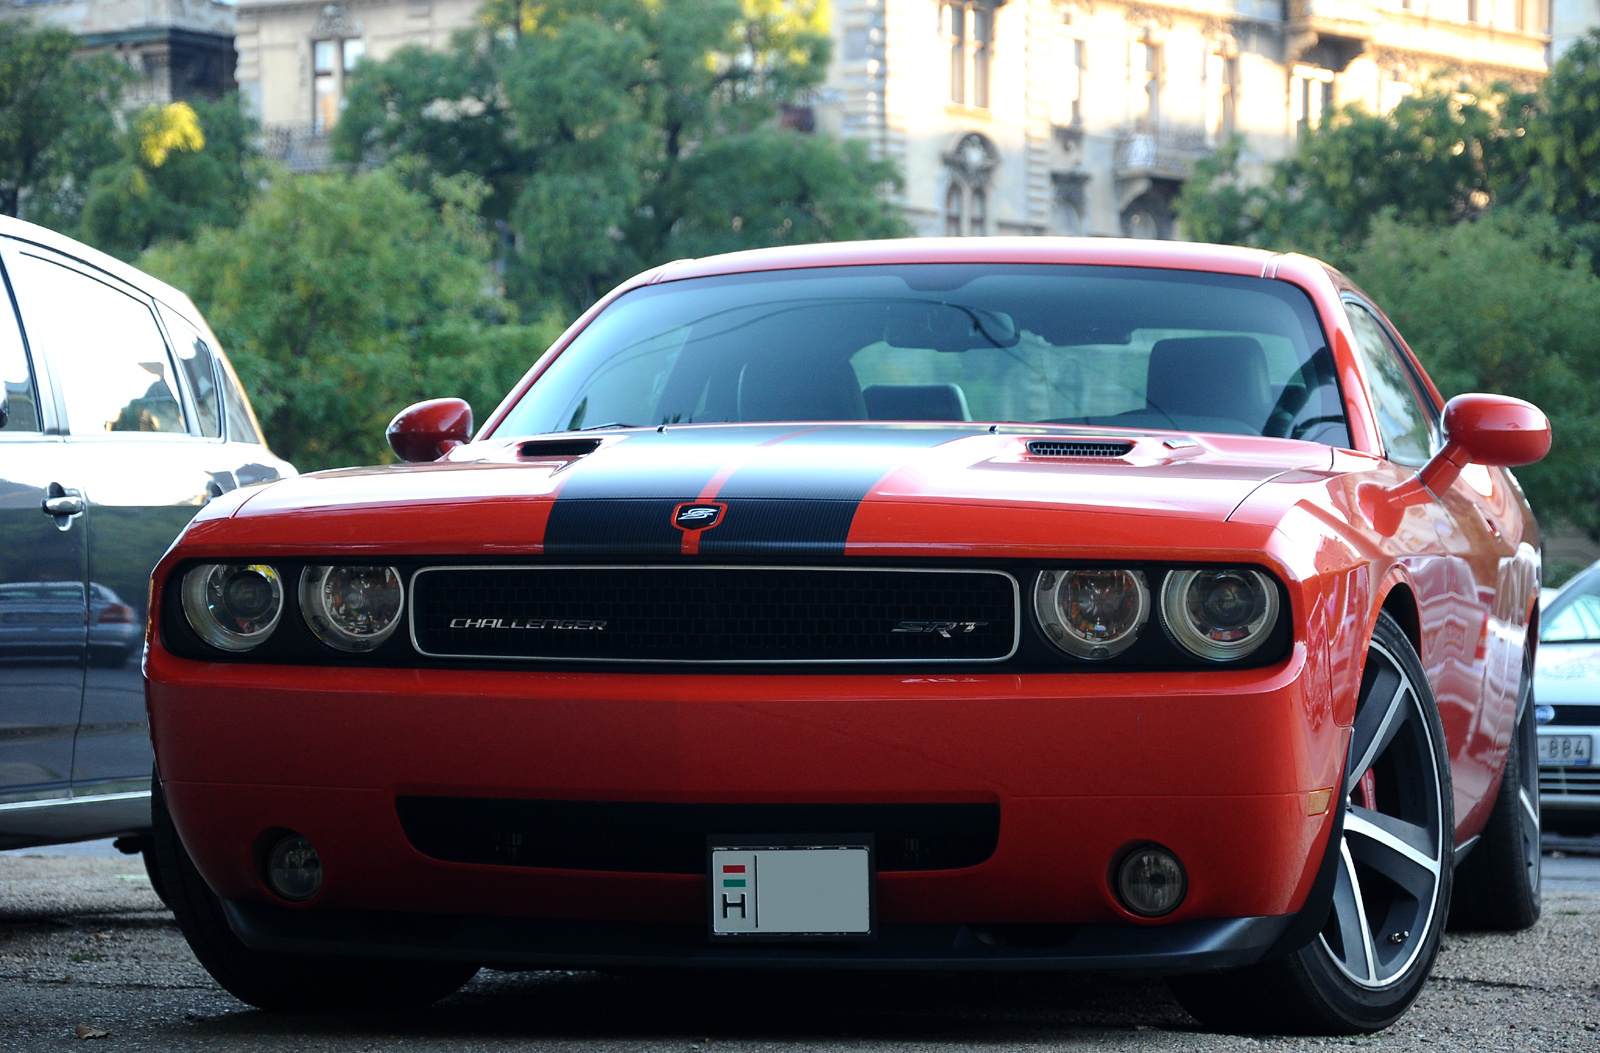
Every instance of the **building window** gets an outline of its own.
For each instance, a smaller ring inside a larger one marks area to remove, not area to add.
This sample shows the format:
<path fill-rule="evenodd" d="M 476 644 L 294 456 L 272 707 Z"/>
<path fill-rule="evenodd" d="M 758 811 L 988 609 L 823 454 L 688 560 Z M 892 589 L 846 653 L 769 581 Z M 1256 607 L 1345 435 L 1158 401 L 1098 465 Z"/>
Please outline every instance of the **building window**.
<path fill-rule="evenodd" d="M 1326 113 L 1332 110 L 1333 71 L 1301 65 L 1295 65 L 1291 79 L 1291 117 L 1298 137 L 1303 138 L 1320 125 Z"/>
<path fill-rule="evenodd" d="M 948 236 L 981 236 L 987 233 L 987 189 L 992 171 L 999 162 L 999 155 L 992 142 L 981 134 L 976 132 L 964 135 L 944 157 L 949 180 L 945 203 L 945 229 Z"/>
<path fill-rule="evenodd" d="M 990 85 L 994 40 L 994 8 L 987 2 L 951 2 L 947 0 L 941 7 L 942 30 L 949 47 L 950 66 L 949 97 L 951 102 L 981 108 L 990 107 Z"/>
<path fill-rule="evenodd" d="M 1073 203 L 1065 201 L 1057 201 L 1055 208 L 1055 234 L 1069 236 L 1076 236 L 1082 234 L 1082 221 L 1081 214 L 1078 209 Z"/>
<path fill-rule="evenodd" d="M 1057 25 L 1053 43 L 1053 67 L 1056 79 L 1052 96 L 1052 123 L 1059 126 L 1076 126 L 1082 123 L 1082 101 L 1086 68 L 1086 44 L 1082 29 L 1071 24 L 1069 11 Z"/>
<path fill-rule="evenodd" d="M 1135 87 L 1135 97 L 1133 101 L 1135 124 L 1145 128 L 1154 128 L 1159 124 L 1162 71 L 1162 47 L 1158 44 L 1134 42 L 1130 51 L 1130 79 Z"/>
<path fill-rule="evenodd" d="M 1206 82 L 1204 88 L 1206 109 L 1205 126 L 1217 145 L 1226 142 L 1237 130 L 1237 115 L 1240 69 L 1237 42 L 1229 35 L 1210 43 L 1203 57 Z"/>
<path fill-rule="evenodd" d="M 348 76 L 364 53 L 364 41 L 360 38 L 315 40 L 312 45 L 313 59 L 313 130 L 315 134 L 327 134 L 336 123 L 344 105 L 346 84 Z"/>

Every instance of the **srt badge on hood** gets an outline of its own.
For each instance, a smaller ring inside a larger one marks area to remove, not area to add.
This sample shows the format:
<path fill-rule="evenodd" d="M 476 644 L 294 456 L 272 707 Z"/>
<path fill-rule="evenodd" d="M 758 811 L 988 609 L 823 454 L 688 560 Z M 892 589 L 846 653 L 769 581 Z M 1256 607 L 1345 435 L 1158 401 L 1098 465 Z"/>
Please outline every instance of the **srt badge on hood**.
<path fill-rule="evenodd" d="M 673 524 L 681 530 L 703 530 L 712 528 L 720 523 L 727 506 L 722 503 L 686 503 L 676 506 L 673 515 Z"/>

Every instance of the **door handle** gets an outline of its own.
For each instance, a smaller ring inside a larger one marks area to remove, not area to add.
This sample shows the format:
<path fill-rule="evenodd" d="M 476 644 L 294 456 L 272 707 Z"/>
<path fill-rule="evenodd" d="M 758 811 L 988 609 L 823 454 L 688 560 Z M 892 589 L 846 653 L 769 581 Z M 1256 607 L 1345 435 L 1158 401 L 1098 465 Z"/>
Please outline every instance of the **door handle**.
<path fill-rule="evenodd" d="M 51 482 L 47 490 L 47 495 L 40 505 L 43 512 L 54 517 L 69 517 L 82 514 L 86 508 L 80 491 L 63 487 L 59 483 Z"/>

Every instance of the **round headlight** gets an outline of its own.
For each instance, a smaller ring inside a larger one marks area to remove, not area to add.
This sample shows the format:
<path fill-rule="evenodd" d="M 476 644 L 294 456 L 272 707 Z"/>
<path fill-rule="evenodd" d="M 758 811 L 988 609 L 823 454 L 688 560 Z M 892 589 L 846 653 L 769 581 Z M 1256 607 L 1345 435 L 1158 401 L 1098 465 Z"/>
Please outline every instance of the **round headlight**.
<path fill-rule="evenodd" d="M 1082 569 L 1061 571 L 1045 570 L 1038 575 L 1035 585 L 1035 611 L 1048 638 L 1055 646 L 1076 657 L 1093 660 L 1108 659 L 1132 646 L 1149 614 L 1149 592 L 1142 572 L 1123 569 Z"/>
<path fill-rule="evenodd" d="M 1254 652 L 1265 642 L 1277 621 L 1279 601 L 1276 586 L 1263 572 L 1248 568 L 1225 568 L 1213 570 L 1187 570 L 1170 572 L 1163 585 L 1161 602 L 1164 624 L 1176 642 L 1189 652 L 1211 661 L 1237 660 Z"/>
<path fill-rule="evenodd" d="M 182 605 L 189 624 L 206 643 L 223 650 L 237 652 L 250 650 L 265 641 L 275 628 L 283 610 L 283 590 L 276 569 L 265 564 L 208 564 L 193 568 L 185 574 L 182 589 Z"/>
<path fill-rule="evenodd" d="M 380 645 L 396 630 L 403 607 L 404 592 L 400 574 L 395 568 L 384 566 L 310 566 L 302 572 L 299 587 L 300 608 L 307 624 L 322 641 L 341 650 L 356 652 L 370 650 Z"/>

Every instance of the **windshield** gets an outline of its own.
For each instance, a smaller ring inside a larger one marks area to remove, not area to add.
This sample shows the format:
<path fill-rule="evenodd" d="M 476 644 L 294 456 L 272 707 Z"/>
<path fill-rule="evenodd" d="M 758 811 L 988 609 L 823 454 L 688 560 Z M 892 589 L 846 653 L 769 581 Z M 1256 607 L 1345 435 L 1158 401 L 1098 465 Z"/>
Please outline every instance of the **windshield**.
<path fill-rule="evenodd" d="M 1349 435 L 1330 354 L 1308 296 L 1290 284 L 1267 279 L 1145 268 L 1044 265 L 935 264 L 807 269 L 671 281 L 630 291 L 601 313 L 553 363 L 496 429 L 497 434 L 524 435 L 612 426 L 716 422 L 873 420 L 1022 422 L 1204 431 L 1289 437 L 1348 447 Z"/>
<path fill-rule="evenodd" d="M 1555 599 L 1544 613 L 1539 639 L 1544 642 L 1600 642 L 1600 574 L 1590 573 L 1575 582 Z"/>

